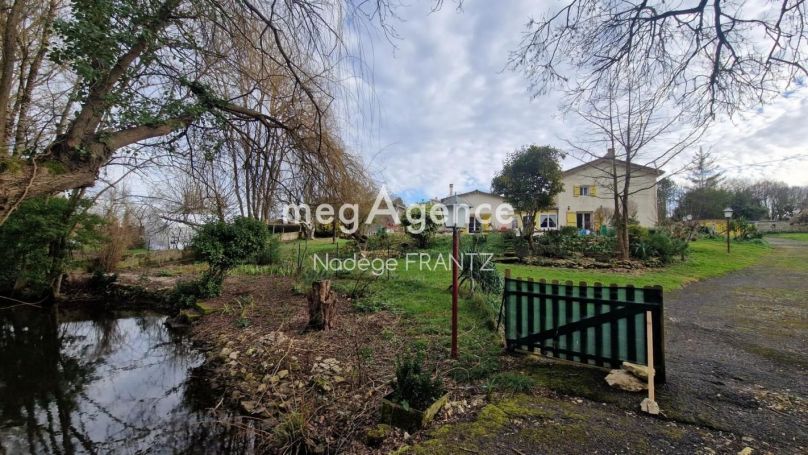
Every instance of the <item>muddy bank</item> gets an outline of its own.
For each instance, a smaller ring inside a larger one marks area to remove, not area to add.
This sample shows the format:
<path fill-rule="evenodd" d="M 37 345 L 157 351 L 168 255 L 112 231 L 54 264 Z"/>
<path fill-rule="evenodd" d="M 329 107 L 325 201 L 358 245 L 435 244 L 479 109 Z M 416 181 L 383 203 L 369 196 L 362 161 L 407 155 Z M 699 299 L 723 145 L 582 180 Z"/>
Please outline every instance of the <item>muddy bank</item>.
<path fill-rule="evenodd" d="M 381 397 L 388 393 L 394 371 L 395 357 L 401 346 L 399 318 L 390 312 L 357 313 L 343 296 L 339 300 L 336 327 L 328 331 L 306 331 L 307 314 L 305 297 L 294 293 L 291 278 L 260 276 L 229 278 L 222 296 L 205 301 L 206 315 L 195 322 L 191 331 L 192 339 L 205 346 L 206 358 L 205 365 L 210 369 L 213 386 L 227 390 L 224 396 L 226 403 L 258 421 L 265 442 L 277 450 L 296 447 L 319 453 L 360 453 L 368 450 L 364 443 L 364 430 L 376 424 Z"/>

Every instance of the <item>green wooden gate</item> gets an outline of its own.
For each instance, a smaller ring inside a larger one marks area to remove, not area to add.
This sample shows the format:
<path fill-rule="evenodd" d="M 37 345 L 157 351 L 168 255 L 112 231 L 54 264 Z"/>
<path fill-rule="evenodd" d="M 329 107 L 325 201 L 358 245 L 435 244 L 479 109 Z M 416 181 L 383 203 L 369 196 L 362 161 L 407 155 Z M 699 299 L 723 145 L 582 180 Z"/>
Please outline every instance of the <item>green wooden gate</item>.
<path fill-rule="evenodd" d="M 623 361 L 647 365 L 646 330 L 646 311 L 652 311 L 653 342 L 656 382 L 665 383 L 663 304 L 663 295 L 661 286 L 638 288 L 631 286 L 619 287 L 615 284 L 605 287 L 598 283 L 592 285 L 582 282 L 577 285 L 570 281 L 563 283 L 515 279 L 506 271 L 503 300 L 499 318 L 504 318 L 506 345 L 508 350 L 523 349 L 566 360 L 604 367 L 619 368 Z"/>

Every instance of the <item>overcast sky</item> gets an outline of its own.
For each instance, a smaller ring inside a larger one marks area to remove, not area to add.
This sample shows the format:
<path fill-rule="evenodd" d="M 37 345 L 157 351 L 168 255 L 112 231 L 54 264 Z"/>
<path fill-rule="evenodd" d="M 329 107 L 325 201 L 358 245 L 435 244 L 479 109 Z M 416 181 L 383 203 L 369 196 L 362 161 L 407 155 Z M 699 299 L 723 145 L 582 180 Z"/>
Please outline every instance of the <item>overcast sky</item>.
<path fill-rule="evenodd" d="M 349 134 L 348 143 L 363 155 L 381 182 L 410 202 L 447 194 L 449 182 L 459 190 L 489 189 L 491 180 L 506 154 L 525 144 L 552 145 L 565 150 L 565 138 L 573 141 L 581 134 L 574 121 L 559 114 L 559 95 L 531 98 L 526 82 L 522 75 L 505 68 L 509 52 L 517 47 L 527 20 L 542 13 L 547 3 L 527 0 L 493 1 L 471 0 L 459 12 L 447 2 L 442 10 L 430 14 L 431 2 L 416 1 L 397 10 L 403 22 L 395 24 L 398 38 L 392 44 L 377 36 L 362 39 L 367 67 L 365 81 L 357 81 L 373 98 L 360 103 L 363 114 Z M 791 184 L 808 185 L 808 90 L 803 89 L 760 109 L 715 124 L 703 141 L 703 147 L 711 149 L 729 176 L 779 179 Z M 667 171 L 678 170 L 689 155 L 669 165 Z M 564 168 L 580 164 L 575 158 L 568 158 Z"/>

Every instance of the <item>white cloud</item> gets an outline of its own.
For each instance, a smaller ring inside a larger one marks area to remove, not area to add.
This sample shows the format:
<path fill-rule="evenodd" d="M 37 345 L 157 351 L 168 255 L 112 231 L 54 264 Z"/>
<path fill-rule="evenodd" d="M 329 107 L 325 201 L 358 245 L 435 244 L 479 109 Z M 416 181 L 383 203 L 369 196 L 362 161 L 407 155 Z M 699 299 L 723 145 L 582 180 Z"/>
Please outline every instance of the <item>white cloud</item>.
<path fill-rule="evenodd" d="M 431 2 L 419 2 L 398 11 L 404 21 L 395 28 L 402 39 L 395 41 L 396 49 L 374 36 L 374 54 L 366 56 L 373 71 L 374 103 L 363 116 L 377 120 L 370 126 L 365 122 L 349 142 L 360 150 L 390 189 L 411 199 L 445 195 L 451 182 L 460 190 L 486 189 L 506 154 L 525 144 L 549 144 L 564 149 L 564 139 L 575 139 L 576 126 L 568 119 L 562 119 L 558 112 L 558 96 L 551 95 L 532 99 L 523 75 L 505 69 L 509 52 L 517 47 L 528 18 L 542 12 L 545 7 L 528 0 L 506 2 L 466 2 L 462 13 L 445 5 L 441 11 L 430 14 Z M 752 113 L 716 124 L 705 138 L 704 146 L 712 146 L 723 162 L 729 163 L 728 174 L 782 179 L 792 184 L 808 184 L 807 134 L 804 125 L 808 110 L 808 90 L 803 90 L 762 109 L 762 113 Z M 742 166 L 802 154 L 803 158 L 751 168 Z M 669 164 L 673 170 L 689 157 L 682 156 L 679 161 Z"/>

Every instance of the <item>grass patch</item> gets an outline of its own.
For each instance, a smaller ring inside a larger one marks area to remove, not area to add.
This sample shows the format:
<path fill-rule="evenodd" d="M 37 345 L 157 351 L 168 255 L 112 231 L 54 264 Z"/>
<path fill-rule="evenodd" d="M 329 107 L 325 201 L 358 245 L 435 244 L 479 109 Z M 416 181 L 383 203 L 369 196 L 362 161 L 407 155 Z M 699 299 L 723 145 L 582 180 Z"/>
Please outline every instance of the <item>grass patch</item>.
<path fill-rule="evenodd" d="M 529 393 L 537 384 L 535 380 L 529 376 L 513 372 L 501 372 L 495 374 L 490 377 L 486 385 L 486 389 L 490 392 Z"/>
<path fill-rule="evenodd" d="M 808 242 L 808 231 L 803 233 L 788 233 L 768 234 L 765 236 L 769 237 L 773 237 L 786 239 L 799 241 Z"/>
<path fill-rule="evenodd" d="M 770 249 L 769 245 L 740 242 L 733 243 L 731 253 L 726 254 L 726 244 L 719 240 L 703 239 L 690 243 L 690 254 L 685 262 L 677 262 L 667 267 L 656 269 L 647 269 L 642 271 L 621 273 L 591 270 L 584 270 L 529 266 L 518 264 L 508 265 L 514 277 L 578 282 L 583 281 L 589 283 L 600 282 L 604 284 L 616 284 L 621 285 L 632 284 L 636 286 L 660 285 L 667 290 L 678 289 L 691 282 L 718 276 L 753 265 Z"/>

